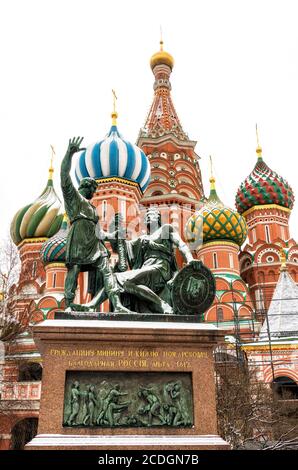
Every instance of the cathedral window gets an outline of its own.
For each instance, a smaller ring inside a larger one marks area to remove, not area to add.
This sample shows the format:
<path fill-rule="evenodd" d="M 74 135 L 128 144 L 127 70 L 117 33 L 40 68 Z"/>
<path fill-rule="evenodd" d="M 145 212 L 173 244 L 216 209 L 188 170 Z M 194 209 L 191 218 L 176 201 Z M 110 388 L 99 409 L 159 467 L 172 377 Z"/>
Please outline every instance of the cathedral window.
<path fill-rule="evenodd" d="M 257 239 L 256 235 L 256 231 L 255 227 L 252 231 L 253 244 L 254 243 L 255 243 Z"/>
<path fill-rule="evenodd" d="M 35 278 L 37 270 L 37 261 L 34 261 L 32 265 L 32 278 Z"/>
<path fill-rule="evenodd" d="M 102 220 L 105 221 L 106 221 L 107 211 L 107 202 L 105 199 L 102 204 Z"/>
<path fill-rule="evenodd" d="M 52 279 L 53 280 L 52 284 L 55 289 L 56 285 L 56 273 L 54 273 Z"/>
<path fill-rule="evenodd" d="M 223 309 L 222 307 L 218 307 L 216 311 L 217 315 L 217 322 L 223 321 L 224 317 L 223 319 Z"/>
<path fill-rule="evenodd" d="M 219 267 L 218 266 L 217 253 L 213 253 L 213 265 L 215 269 Z"/>
<path fill-rule="evenodd" d="M 30 362 L 26 363 L 21 363 L 19 367 L 19 372 L 18 381 L 21 382 L 25 382 L 40 381 L 42 376 L 42 368 L 40 364 L 36 362 Z"/>
<path fill-rule="evenodd" d="M 264 310 L 265 306 L 264 301 L 264 294 L 262 289 L 257 289 L 255 295 L 256 293 L 256 306 L 257 310 Z"/>
<path fill-rule="evenodd" d="M 296 382 L 290 378 L 286 376 L 283 376 L 275 378 L 271 385 L 272 388 L 275 393 L 280 399 L 285 400 L 289 400 L 298 399 L 298 386 Z"/>
<path fill-rule="evenodd" d="M 125 200 L 121 200 L 121 202 L 120 211 L 123 218 L 123 221 L 127 220 L 126 219 L 126 202 Z"/>
<path fill-rule="evenodd" d="M 232 268 L 233 270 L 234 266 L 234 258 L 232 253 L 229 253 L 229 260 L 230 268 Z"/>
<path fill-rule="evenodd" d="M 269 243 L 271 242 L 270 237 L 270 232 L 269 227 L 270 226 L 266 225 L 265 226 L 266 242 Z"/>

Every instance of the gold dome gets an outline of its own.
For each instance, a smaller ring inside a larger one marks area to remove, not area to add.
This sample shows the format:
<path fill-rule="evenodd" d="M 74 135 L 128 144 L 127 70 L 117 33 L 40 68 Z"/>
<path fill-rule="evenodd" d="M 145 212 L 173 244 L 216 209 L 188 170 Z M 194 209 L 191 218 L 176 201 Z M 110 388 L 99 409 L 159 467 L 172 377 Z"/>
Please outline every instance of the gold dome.
<path fill-rule="evenodd" d="M 161 39 L 160 44 L 160 51 L 159 51 L 152 55 L 150 62 L 151 69 L 153 70 L 155 66 L 164 64 L 168 66 L 172 69 L 174 65 L 174 60 L 172 56 L 167 52 L 163 50 L 163 42 Z"/>

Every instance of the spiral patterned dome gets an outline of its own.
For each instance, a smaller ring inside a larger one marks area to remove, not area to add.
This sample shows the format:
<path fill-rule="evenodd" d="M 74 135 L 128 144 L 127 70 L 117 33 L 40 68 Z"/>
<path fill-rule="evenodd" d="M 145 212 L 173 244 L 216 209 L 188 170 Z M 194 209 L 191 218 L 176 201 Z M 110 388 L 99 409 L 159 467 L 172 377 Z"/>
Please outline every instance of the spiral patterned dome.
<path fill-rule="evenodd" d="M 252 207 L 260 205 L 275 204 L 290 209 L 292 209 L 294 202 L 294 195 L 292 189 L 286 180 L 280 176 L 274 171 L 270 169 L 263 159 L 261 147 L 257 147 L 258 160 L 253 170 L 250 174 L 241 184 L 236 195 L 236 207 L 239 213 L 243 213 Z"/>
<path fill-rule="evenodd" d="M 215 179 L 210 177 L 211 187 L 210 196 L 200 211 L 193 214 L 188 221 L 186 225 L 186 238 L 188 242 L 193 242 L 202 233 L 203 242 L 205 242 L 221 240 L 233 242 L 240 246 L 243 244 L 247 236 L 247 226 L 244 218 L 237 212 L 224 205 L 217 195 L 215 187 Z"/>
<path fill-rule="evenodd" d="M 52 237 L 43 244 L 40 252 L 41 258 L 44 264 L 55 262 L 65 262 L 66 246 L 67 237 L 69 229 L 66 216 L 64 216 L 60 230 Z"/>
<path fill-rule="evenodd" d="M 40 196 L 32 203 L 25 206 L 16 213 L 11 223 L 10 231 L 12 239 L 16 245 L 20 244 L 24 239 L 31 238 L 52 237 L 60 228 L 63 217 L 61 201 L 55 191 L 51 175 L 52 170 L 50 170 L 50 175 L 46 187 Z"/>
<path fill-rule="evenodd" d="M 90 145 L 86 150 L 82 152 L 77 163 L 75 172 L 78 183 L 83 177 L 91 177 L 97 180 L 103 180 L 107 178 L 116 177 L 129 181 L 136 182 L 143 193 L 147 187 L 150 179 L 150 166 L 148 158 L 140 148 L 123 139 L 119 133 L 116 125 L 112 125 L 110 130 L 105 139 L 97 143 Z"/>

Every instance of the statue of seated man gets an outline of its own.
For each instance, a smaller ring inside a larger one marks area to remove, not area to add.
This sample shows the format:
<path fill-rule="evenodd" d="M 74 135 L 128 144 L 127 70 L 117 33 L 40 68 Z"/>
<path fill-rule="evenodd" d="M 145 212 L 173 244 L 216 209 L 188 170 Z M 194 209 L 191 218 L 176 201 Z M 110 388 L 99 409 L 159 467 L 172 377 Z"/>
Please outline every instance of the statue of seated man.
<path fill-rule="evenodd" d="M 186 262 L 190 264 L 193 260 L 192 254 L 188 247 L 183 241 L 172 225 L 168 224 L 162 225 L 160 212 L 155 208 L 148 209 L 145 217 L 145 221 L 147 229 L 147 234 L 130 241 L 125 240 L 126 254 L 130 270 L 114 273 L 116 279 L 121 291 L 139 300 L 140 309 L 137 301 L 134 305 L 134 311 L 172 314 L 173 310 L 169 293 L 168 283 L 173 280 L 178 270 L 175 255 L 176 248 L 181 252 Z M 107 298 L 104 289 L 101 289 L 91 302 L 85 305 L 86 310 L 95 308 Z M 117 243 L 113 245 L 117 248 Z"/>

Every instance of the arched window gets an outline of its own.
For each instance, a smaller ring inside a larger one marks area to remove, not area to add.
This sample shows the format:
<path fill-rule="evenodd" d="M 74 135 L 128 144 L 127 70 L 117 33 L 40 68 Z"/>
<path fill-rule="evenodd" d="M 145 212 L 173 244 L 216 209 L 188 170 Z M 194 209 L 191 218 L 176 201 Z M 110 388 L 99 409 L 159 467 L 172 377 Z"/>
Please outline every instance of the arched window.
<path fill-rule="evenodd" d="M 265 275 L 263 271 L 258 271 L 258 276 L 257 274 L 258 282 L 259 284 L 263 284 L 265 281 Z"/>
<path fill-rule="evenodd" d="M 42 377 L 42 369 L 41 365 L 37 362 L 31 362 L 27 363 L 22 363 L 19 367 L 19 374 L 18 381 L 21 382 L 25 382 L 40 381 Z"/>
<path fill-rule="evenodd" d="M 38 423 L 38 418 L 27 418 L 20 421 L 13 427 L 11 437 L 11 450 L 20 450 L 24 449 L 25 445 L 29 442 L 35 437 L 37 433 Z"/>
<path fill-rule="evenodd" d="M 271 385 L 273 390 L 279 397 L 279 398 L 283 400 L 298 399 L 298 386 L 296 382 L 290 378 L 285 376 L 281 376 L 283 377 L 279 377 L 275 378 Z"/>
<path fill-rule="evenodd" d="M 221 307 L 217 307 L 216 311 L 217 321 L 218 322 L 220 322 L 224 320 L 223 312 L 223 308 Z"/>

